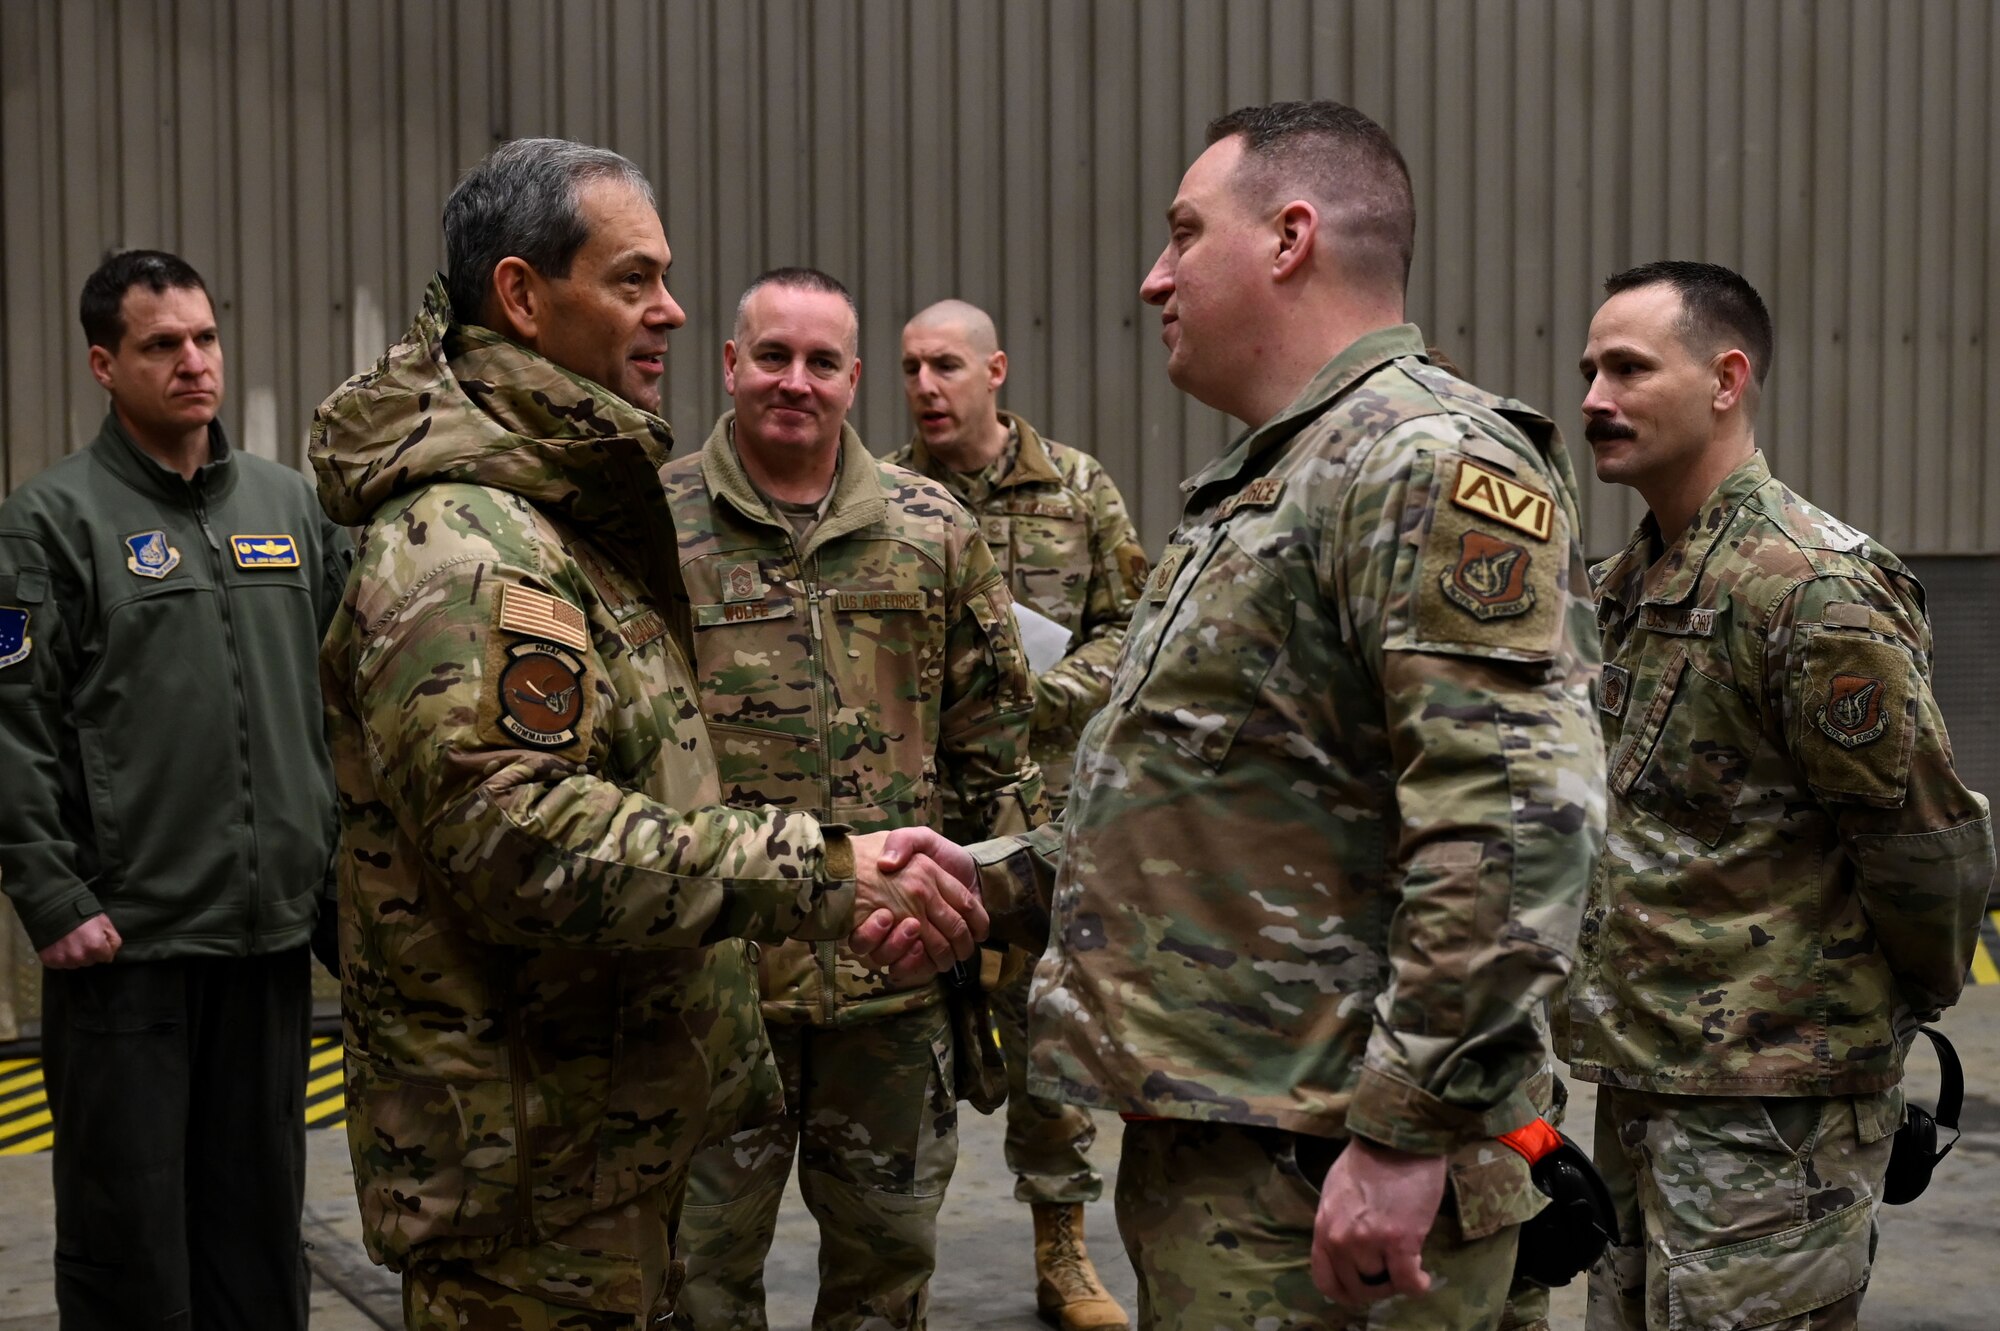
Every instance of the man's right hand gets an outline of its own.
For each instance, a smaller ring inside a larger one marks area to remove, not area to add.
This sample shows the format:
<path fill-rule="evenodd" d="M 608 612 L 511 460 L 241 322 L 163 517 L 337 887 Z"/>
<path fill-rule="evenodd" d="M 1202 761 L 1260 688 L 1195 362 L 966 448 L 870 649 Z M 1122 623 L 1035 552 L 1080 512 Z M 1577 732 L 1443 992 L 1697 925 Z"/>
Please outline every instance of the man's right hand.
<path fill-rule="evenodd" d="M 122 945 L 122 938 L 107 915 L 101 913 L 87 919 L 73 930 L 55 942 L 39 950 L 38 955 L 43 965 L 51 969 L 74 969 L 111 962 Z"/>
<path fill-rule="evenodd" d="M 856 868 L 857 892 L 851 947 L 870 964 L 888 969 L 900 979 L 912 978 L 926 969 L 936 973 L 971 957 L 988 932 L 989 920 L 976 891 L 938 862 L 956 865 L 965 855 L 957 846 L 927 829 L 900 829 L 892 832 L 855 835 L 852 839 Z"/>

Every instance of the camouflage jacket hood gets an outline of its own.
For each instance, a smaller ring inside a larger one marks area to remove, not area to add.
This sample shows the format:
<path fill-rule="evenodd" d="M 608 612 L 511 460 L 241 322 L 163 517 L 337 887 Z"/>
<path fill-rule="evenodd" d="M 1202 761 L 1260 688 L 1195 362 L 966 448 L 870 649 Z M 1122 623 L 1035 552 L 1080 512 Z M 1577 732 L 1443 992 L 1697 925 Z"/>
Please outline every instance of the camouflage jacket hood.
<path fill-rule="evenodd" d="M 667 423 L 491 330 L 454 322 L 442 280 L 434 277 L 410 331 L 371 370 L 351 380 L 318 412 L 309 449 L 322 504 L 336 523 L 360 526 L 387 500 L 423 485 L 449 481 L 476 484 L 515 493 L 569 522 L 608 536 L 633 533 L 664 513 L 628 501 L 658 490 L 650 481 L 671 452 L 672 434 Z"/>

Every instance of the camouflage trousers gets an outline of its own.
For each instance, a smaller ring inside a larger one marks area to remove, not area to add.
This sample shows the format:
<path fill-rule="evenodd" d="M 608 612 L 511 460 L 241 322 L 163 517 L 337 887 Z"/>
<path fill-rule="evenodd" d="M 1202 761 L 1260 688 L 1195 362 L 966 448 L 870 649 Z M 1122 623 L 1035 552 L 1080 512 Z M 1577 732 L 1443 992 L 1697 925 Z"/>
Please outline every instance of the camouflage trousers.
<path fill-rule="evenodd" d="M 1012 981 L 989 992 L 989 1003 L 999 1030 L 1008 1083 L 1004 1151 L 1007 1168 L 1016 1175 L 1015 1200 L 1026 1203 L 1085 1204 L 1100 1199 L 1104 1180 L 1088 1156 L 1097 1134 L 1089 1109 L 1029 1095 L 1026 1084 L 1029 1043 L 1026 1030 L 1027 998 L 1033 972 L 1032 965 Z"/>
<path fill-rule="evenodd" d="M 1507 1297 L 1515 1258 L 1517 1226 L 1474 1241 L 1464 1240 L 1453 1203 L 1448 1200 L 1425 1244 L 1421 1261 L 1433 1280 L 1432 1292 L 1420 1299 L 1389 1299 L 1365 1309 L 1350 1309 L 1327 1300 L 1311 1282 L 1310 1253 L 1319 1191 L 1298 1165 L 1292 1134 L 1219 1123 L 1146 1121 L 1126 1124 L 1115 1195 L 1119 1231 L 1138 1277 L 1138 1329 L 1144 1331 L 1501 1331 L 1507 1324 Z"/>
<path fill-rule="evenodd" d="M 508 1250 L 489 1260 L 416 1263 L 403 1273 L 403 1302 L 406 1331 L 642 1331 L 666 1327 L 682 1283 L 683 1267 L 672 1258 L 678 1195 L 661 1188 L 616 1209 L 590 1216 L 535 1248 Z"/>
<path fill-rule="evenodd" d="M 785 1087 L 786 1117 L 735 1135 L 695 1156 L 681 1234 L 689 1279 L 673 1324 L 685 1331 L 763 1331 L 767 1326 L 763 1269 L 794 1154 L 798 1155 L 801 1193 L 820 1230 L 819 1287 L 812 1324 L 816 1331 L 921 1331 L 925 1324 L 929 1281 L 935 1267 L 936 1218 L 957 1157 L 957 1109 L 952 1087 L 952 1044 L 946 1008 L 941 1004 L 848 1027 L 772 1024 L 767 1029 Z"/>
<path fill-rule="evenodd" d="M 1902 1101 L 1901 1090 L 1854 1098 L 1748 1098 L 1666 1095 L 1599 1087 L 1595 1155 L 1620 1213 L 1620 1240 L 1591 1274 L 1587 1327 L 1596 1331 L 1853 1331 L 1877 1241 L 1875 1214 Z"/>

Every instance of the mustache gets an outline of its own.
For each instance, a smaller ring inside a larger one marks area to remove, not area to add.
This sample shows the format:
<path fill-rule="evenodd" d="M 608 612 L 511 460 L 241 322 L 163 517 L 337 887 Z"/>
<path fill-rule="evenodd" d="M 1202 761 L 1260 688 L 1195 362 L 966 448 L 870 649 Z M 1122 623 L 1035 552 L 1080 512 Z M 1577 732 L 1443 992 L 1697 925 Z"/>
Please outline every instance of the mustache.
<path fill-rule="evenodd" d="M 1584 432 L 1586 440 L 1594 445 L 1615 440 L 1636 438 L 1636 430 L 1627 424 L 1601 419 L 1591 419 L 1586 425 Z"/>

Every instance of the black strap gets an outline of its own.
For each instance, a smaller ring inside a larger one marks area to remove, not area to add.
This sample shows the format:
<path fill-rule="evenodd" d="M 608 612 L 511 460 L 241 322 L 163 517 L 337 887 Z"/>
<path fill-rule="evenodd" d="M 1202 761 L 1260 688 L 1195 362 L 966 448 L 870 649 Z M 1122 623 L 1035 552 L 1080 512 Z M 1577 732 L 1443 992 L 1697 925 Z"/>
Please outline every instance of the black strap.
<path fill-rule="evenodd" d="M 1926 1024 L 1919 1029 L 1931 1041 L 1940 1065 L 1940 1088 L 1938 1104 L 1934 1117 L 1938 1124 L 1957 1132 L 1963 1099 L 1964 1083 L 1961 1063 L 1954 1047 L 1941 1031 Z"/>

